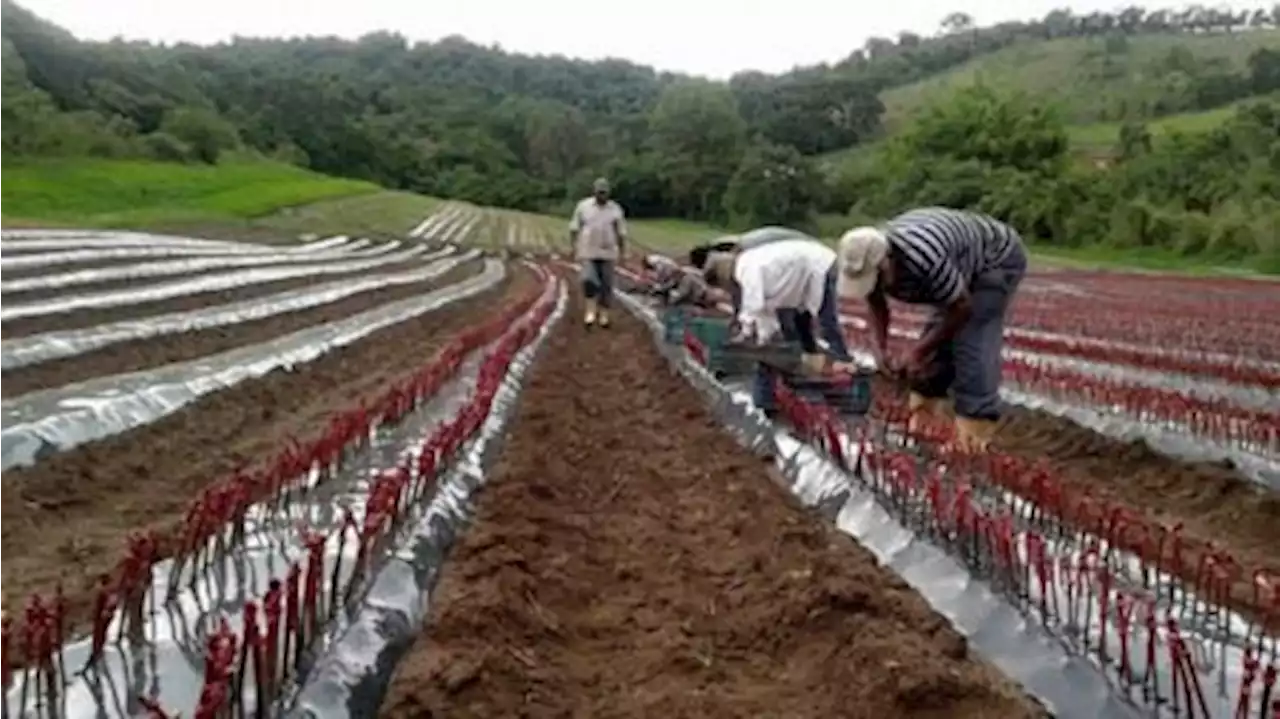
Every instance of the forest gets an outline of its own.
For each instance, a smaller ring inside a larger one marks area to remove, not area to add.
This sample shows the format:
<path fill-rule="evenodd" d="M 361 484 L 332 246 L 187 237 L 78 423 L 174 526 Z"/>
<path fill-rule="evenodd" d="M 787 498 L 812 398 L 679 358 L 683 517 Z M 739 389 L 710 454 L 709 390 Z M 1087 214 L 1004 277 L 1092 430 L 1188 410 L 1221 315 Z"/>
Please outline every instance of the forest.
<path fill-rule="evenodd" d="M 226 152 L 253 153 L 333 175 L 369 180 L 391 188 L 520 209 L 560 212 L 598 175 L 608 175 L 631 216 L 693 218 L 737 227 L 775 222 L 815 228 L 821 217 L 880 218 L 919 203 L 975 207 L 1010 220 L 1035 240 L 1071 246 L 1094 244 L 1167 248 L 1183 254 L 1280 259 L 1280 5 L 1235 13 L 1199 7 L 1077 15 L 1062 9 L 1037 20 L 979 27 L 963 12 L 946 16 L 935 35 L 872 39 L 840 61 L 778 75 L 744 72 L 725 83 L 658 71 L 623 60 L 588 61 L 510 53 L 455 38 L 417 43 L 389 31 L 359 38 L 237 39 L 213 46 L 81 41 L 15 3 L 3 0 L 3 151 L 9 164 L 59 157 L 145 158 L 171 162 L 215 164 Z M 1006 47 L 1088 37 L 1117 68 L 1155 78 L 1148 101 L 1103 109 L 1095 120 L 1121 121 L 1111 159 L 1103 163 L 1082 160 L 1070 151 L 1062 108 L 979 79 L 931 102 L 890 133 L 885 128 L 882 92 L 942 73 Z M 1262 44 L 1240 68 L 1198 57 L 1182 46 L 1139 68 L 1123 64 L 1128 39 L 1149 35 L 1198 37 L 1213 34 L 1269 33 L 1277 42 Z M 1207 131 L 1154 137 L 1146 123 L 1167 114 L 1237 104 L 1229 120 Z M 825 172 L 819 156 L 854 146 L 868 146 L 868 159 L 853 171 Z"/>

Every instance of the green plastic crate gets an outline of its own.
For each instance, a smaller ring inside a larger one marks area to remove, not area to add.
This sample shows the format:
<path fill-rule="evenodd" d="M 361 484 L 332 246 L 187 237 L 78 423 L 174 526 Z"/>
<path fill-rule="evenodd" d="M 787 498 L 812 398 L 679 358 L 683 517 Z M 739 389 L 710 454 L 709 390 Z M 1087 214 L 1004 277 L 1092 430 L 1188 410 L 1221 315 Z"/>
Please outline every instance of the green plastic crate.
<path fill-rule="evenodd" d="M 664 341 L 669 344 L 678 344 L 683 341 L 686 321 L 688 314 L 687 308 L 678 306 L 665 308 L 662 314 Z"/>
<path fill-rule="evenodd" d="M 707 348 L 707 369 L 717 376 L 739 376 L 754 372 L 756 363 L 752 359 L 733 356 L 725 351 L 725 344 L 729 338 L 730 318 L 690 316 L 686 318 L 685 329 Z"/>

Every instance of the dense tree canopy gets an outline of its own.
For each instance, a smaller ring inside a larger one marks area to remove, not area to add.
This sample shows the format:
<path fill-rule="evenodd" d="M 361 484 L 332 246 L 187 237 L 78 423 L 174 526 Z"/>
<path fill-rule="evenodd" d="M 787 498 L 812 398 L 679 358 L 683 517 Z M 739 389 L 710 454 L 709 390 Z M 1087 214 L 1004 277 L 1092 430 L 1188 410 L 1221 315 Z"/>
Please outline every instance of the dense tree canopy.
<path fill-rule="evenodd" d="M 945 70 L 1012 44 L 1075 36 L 1098 36 L 1117 53 L 1128 35 L 1147 32 L 1227 32 L 1280 25 L 1280 4 L 1268 10 L 1229 12 L 1196 6 L 1181 11 L 1134 8 L 1079 16 L 1060 9 L 1039 20 L 978 28 L 965 13 L 948 14 L 933 37 L 874 38 L 839 62 L 776 75 L 742 73 L 725 83 L 674 75 L 620 60 L 591 62 L 507 53 L 456 38 L 417 44 L 391 32 L 359 38 L 243 39 L 213 46 L 83 42 L 8 0 L 3 1 L 3 150 L 10 158 L 87 155 L 214 163 L 225 150 L 249 151 L 333 174 L 369 179 L 385 186 L 524 209 L 560 209 L 600 174 L 608 174 L 632 215 L 677 216 L 743 224 L 782 222 L 805 225 L 819 212 L 845 213 L 851 206 L 884 214 L 916 202 L 977 206 L 1014 218 L 1041 237 L 1075 244 L 1095 235 L 1078 229 L 1073 207 L 1124 214 L 1105 193 L 1124 192 L 1152 215 L 1168 211 L 1258 217 L 1274 194 L 1275 148 L 1264 110 L 1243 112 L 1232 125 L 1210 135 L 1154 143 L 1140 120 L 1193 105 L 1212 106 L 1280 89 L 1280 48 L 1257 51 L 1242 72 L 1216 66 L 1175 50 L 1162 62 L 1186 76 L 1140 106 L 1117 140 L 1121 164 L 1101 181 L 1068 161 L 1063 127 L 1053 110 L 993 88 L 977 87 L 933 108 L 877 151 L 872 168 L 834 183 L 816 171 L 814 156 L 882 138 L 880 92 Z M 1199 163 L 1192 174 L 1171 170 L 1183 162 Z"/>

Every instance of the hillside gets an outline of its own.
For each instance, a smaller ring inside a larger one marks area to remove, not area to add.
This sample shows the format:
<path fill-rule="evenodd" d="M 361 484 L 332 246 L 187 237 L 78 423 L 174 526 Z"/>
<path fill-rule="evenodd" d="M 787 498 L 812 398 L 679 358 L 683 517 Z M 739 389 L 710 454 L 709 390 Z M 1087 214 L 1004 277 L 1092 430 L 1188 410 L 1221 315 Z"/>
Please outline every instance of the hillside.
<path fill-rule="evenodd" d="M 885 90 L 880 96 L 885 107 L 884 124 L 889 132 L 899 128 L 925 105 L 958 88 L 980 82 L 1024 93 L 1059 108 L 1068 124 L 1086 124 L 1148 118 L 1207 109 L 1201 104 L 1223 105 L 1204 95 L 1208 85 L 1243 96 L 1254 94 L 1250 87 L 1225 87 L 1222 78 L 1247 75 L 1249 57 L 1260 48 L 1280 49 L 1280 30 L 1265 28 L 1234 33 L 1186 34 L 1159 33 L 1125 36 L 1081 37 L 1021 42 L 914 83 Z"/>

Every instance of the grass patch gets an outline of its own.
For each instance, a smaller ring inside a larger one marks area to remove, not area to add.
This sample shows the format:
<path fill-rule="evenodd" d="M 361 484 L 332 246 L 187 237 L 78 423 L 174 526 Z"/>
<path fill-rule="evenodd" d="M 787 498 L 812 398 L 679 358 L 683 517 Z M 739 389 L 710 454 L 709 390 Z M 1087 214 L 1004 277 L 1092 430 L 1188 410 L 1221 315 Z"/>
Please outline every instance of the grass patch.
<path fill-rule="evenodd" d="M 125 160 L 69 159 L 5 163 L 2 192 L 4 221 L 109 228 L 152 228 L 242 220 L 266 215 L 284 208 L 331 198 L 377 192 L 376 184 L 321 175 L 295 166 L 247 158 L 230 158 L 216 166 Z"/>
<path fill-rule="evenodd" d="M 1280 30 L 1269 29 L 1229 34 L 1142 34 L 1115 41 L 1100 37 L 1069 38 L 1047 41 L 1026 41 L 974 59 L 949 71 L 880 94 L 886 107 L 885 126 L 891 131 L 899 127 L 923 107 L 954 90 L 980 81 L 1006 89 L 1022 91 L 1033 97 L 1059 106 L 1069 123 L 1089 124 L 1104 119 L 1123 116 L 1117 113 L 1123 107 L 1135 112 L 1164 94 L 1163 79 L 1153 68 L 1175 48 L 1185 48 L 1199 61 L 1220 57 L 1238 72 L 1244 70 L 1248 56 L 1259 48 L 1280 45 Z"/>
<path fill-rule="evenodd" d="M 432 197 L 397 191 L 381 191 L 370 193 L 325 200 L 297 207 L 286 207 L 270 215 L 252 220 L 253 225 L 291 233 L 298 233 L 403 236 L 440 208 L 442 201 Z"/>

